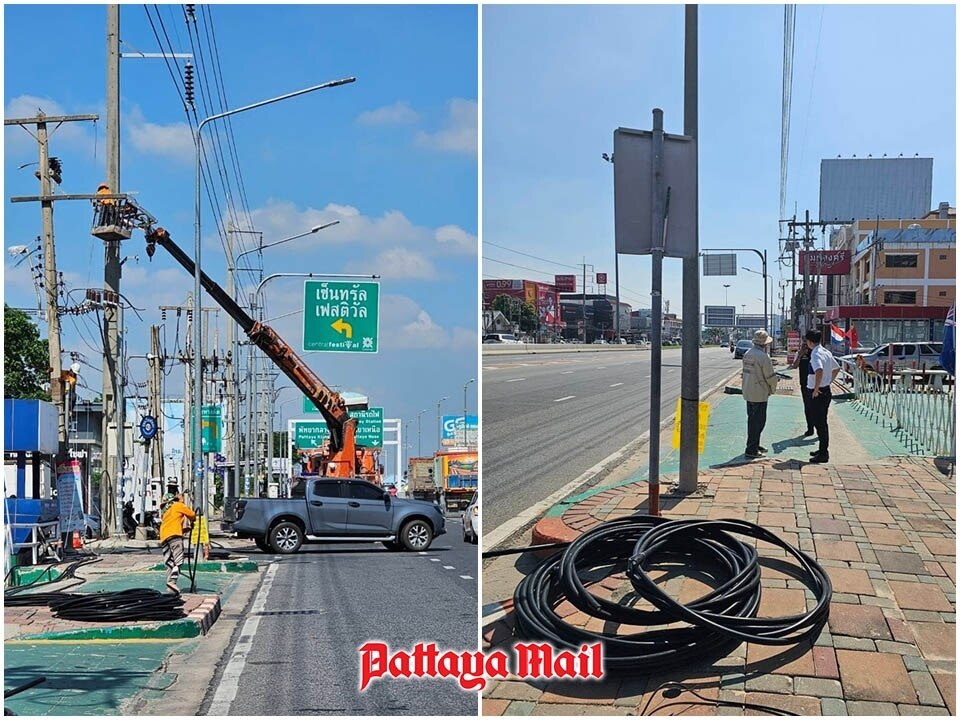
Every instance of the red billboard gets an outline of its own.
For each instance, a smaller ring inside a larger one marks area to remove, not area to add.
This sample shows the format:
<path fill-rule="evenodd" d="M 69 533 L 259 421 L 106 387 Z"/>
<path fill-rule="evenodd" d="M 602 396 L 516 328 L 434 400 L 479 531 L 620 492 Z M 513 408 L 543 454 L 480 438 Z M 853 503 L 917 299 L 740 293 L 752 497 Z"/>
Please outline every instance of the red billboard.
<path fill-rule="evenodd" d="M 560 320 L 559 305 L 556 291 L 554 287 L 546 284 L 537 283 L 537 311 L 540 324 L 545 325 L 552 328 L 560 324 Z"/>
<path fill-rule="evenodd" d="M 485 306 L 489 306 L 497 295 L 506 295 L 520 299 L 525 301 L 524 286 L 524 280 L 498 279 L 486 280 L 483 280 L 483 302 Z"/>
<path fill-rule="evenodd" d="M 576 293 L 576 275 L 555 275 L 555 280 L 554 284 L 558 293 Z"/>
<path fill-rule="evenodd" d="M 596 283 L 599 285 L 607 285 L 607 273 L 603 272 L 597 272 L 596 275 Z"/>
<path fill-rule="evenodd" d="M 799 251 L 799 272 L 814 275 L 842 275 L 850 273 L 851 257 L 850 250 L 822 250 L 818 251 Z"/>

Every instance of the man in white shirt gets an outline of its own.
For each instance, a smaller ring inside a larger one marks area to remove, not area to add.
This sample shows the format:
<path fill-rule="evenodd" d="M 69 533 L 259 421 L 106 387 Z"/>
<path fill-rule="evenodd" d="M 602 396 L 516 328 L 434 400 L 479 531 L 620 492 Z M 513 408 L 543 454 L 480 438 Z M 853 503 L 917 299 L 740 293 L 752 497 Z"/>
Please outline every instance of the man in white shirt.
<path fill-rule="evenodd" d="M 806 379 L 807 388 L 811 391 L 812 407 L 811 417 L 819 439 L 819 449 L 812 453 L 810 463 L 826 463 L 829 459 L 829 444 L 828 411 L 832 399 L 831 384 L 841 368 L 830 351 L 821 344 L 822 336 L 821 331 L 811 330 L 805 334 L 806 345 L 811 350 L 810 363 L 810 373 Z"/>

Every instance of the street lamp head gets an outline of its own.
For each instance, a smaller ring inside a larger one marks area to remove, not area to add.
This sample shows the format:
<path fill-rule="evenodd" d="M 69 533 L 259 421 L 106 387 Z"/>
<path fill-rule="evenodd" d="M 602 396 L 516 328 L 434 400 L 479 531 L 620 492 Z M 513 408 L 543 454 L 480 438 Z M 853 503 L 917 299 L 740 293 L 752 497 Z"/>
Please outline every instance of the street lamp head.
<path fill-rule="evenodd" d="M 321 230 L 334 226 L 340 223 L 340 220 L 335 220 L 330 222 L 315 226 L 311 228 L 310 233 L 316 233 Z"/>
<path fill-rule="evenodd" d="M 12 245 L 7 248 L 7 252 L 11 257 L 15 257 L 20 255 L 24 255 L 28 254 L 29 250 L 28 246 L 24 245 Z"/>

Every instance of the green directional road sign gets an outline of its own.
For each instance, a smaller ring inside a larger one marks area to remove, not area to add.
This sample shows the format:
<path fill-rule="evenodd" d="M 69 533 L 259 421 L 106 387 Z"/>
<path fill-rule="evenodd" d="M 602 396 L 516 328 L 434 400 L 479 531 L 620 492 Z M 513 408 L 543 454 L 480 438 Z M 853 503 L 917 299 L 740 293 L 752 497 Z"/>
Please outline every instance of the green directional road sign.
<path fill-rule="evenodd" d="M 303 351 L 318 351 L 376 353 L 378 349 L 379 309 L 379 282 L 314 281 L 309 279 L 305 282 Z"/>
<path fill-rule="evenodd" d="M 201 415 L 201 453 L 218 453 L 222 451 L 222 413 L 220 405 L 203 405 Z M 191 438 L 193 435 L 193 424 L 191 420 Z M 191 418 L 196 417 L 191 410 Z"/>
<path fill-rule="evenodd" d="M 355 410 L 350 412 L 350 416 L 358 419 L 356 442 L 361 445 L 369 447 L 383 447 L 383 408 L 371 408 L 367 410 Z M 329 431 L 325 422 L 321 421 L 302 421 L 294 420 L 294 443 L 300 450 L 318 448 L 329 436 Z"/>

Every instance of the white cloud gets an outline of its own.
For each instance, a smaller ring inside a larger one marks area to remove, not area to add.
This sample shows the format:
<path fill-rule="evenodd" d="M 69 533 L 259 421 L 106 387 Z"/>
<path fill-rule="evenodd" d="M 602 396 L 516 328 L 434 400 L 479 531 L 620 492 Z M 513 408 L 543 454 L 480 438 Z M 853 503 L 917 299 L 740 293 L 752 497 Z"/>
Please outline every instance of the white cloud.
<path fill-rule="evenodd" d="M 385 279 L 395 280 L 400 279 L 420 279 L 431 280 L 436 278 L 436 271 L 432 262 L 420 253 L 403 248 L 395 247 L 383 251 L 371 260 L 356 261 L 349 263 L 346 268 L 346 272 L 354 273 L 377 272 Z"/>
<path fill-rule="evenodd" d="M 192 131 L 186 123 L 174 123 L 170 125 L 160 125 L 146 121 L 141 111 L 136 107 L 129 115 L 125 124 L 132 144 L 139 151 L 150 154 L 164 156 L 185 162 L 192 161 L 195 157 L 195 146 Z"/>
<path fill-rule="evenodd" d="M 477 249 L 477 237 L 455 225 L 446 225 L 436 228 L 413 224 L 400 210 L 389 210 L 377 217 L 365 215 L 356 207 L 331 203 L 321 209 L 313 208 L 299 209 L 293 202 L 272 200 L 265 206 L 251 211 L 252 226 L 263 233 L 266 242 L 299 234 L 313 227 L 337 220 L 338 224 L 276 248 L 277 252 L 301 252 L 306 248 L 337 244 L 348 244 L 352 246 L 379 246 L 402 247 L 411 251 L 415 250 L 427 257 L 438 254 L 476 255 Z"/>
<path fill-rule="evenodd" d="M 477 101 L 455 98 L 448 102 L 446 125 L 434 133 L 422 131 L 417 134 L 416 140 L 419 145 L 441 151 L 471 154 L 476 155 L 478 144 L 478 130 L 477 126 L 478 106 Z"/>
<path fill-rule="evenodd" d="M 403 101 L 398 101 L 392 104 L 360 113 L 356 119 L 357 124 L 369 126 L 375 126 L 416 123 L 419 119 L 419 114 Z"/>
<path fill-rule="evenodd" d="M 86 114 L 85 111 L 77 113 L 69 112 L 59 103 L 52 99 L 29 95 L 21 95 L 10 100 L 5 107 L 5 119 L 22 118 L 33 118 L 41 110 L 48 116 L 79 114 Z M 93 122 L 64 122 L 53 134 L 54 126 L 49 126 L 51 155 L 57 155 L 57 148 L 68 145 L 75 148 L 92 151 L 94 142 L 93 133 Z M 34 136 L 36 132 L 35 126 L 26 126 L 33 135 L 27 133 L 23 127 L 12 125 L 5 128 L 5 145 L 4 150 L 7 155 L 19 157 L 21 153 L 29 152 L 34 160 L 37 154 L 37 144 Z"/>
<path fill-rule="evenodd" d="M 472 254 L 476 253 L 478 245 L 476 236 L 455 225 L 446 225 L 437 229 L 435 233 L 435 240 L 443 246 L 457 252 Z"/>

